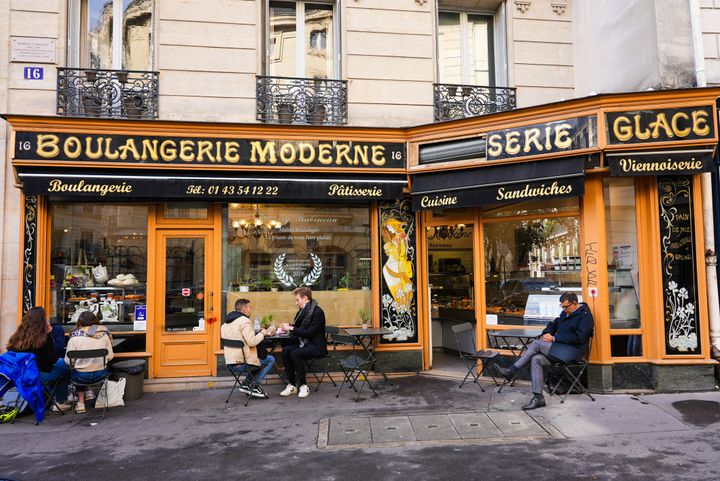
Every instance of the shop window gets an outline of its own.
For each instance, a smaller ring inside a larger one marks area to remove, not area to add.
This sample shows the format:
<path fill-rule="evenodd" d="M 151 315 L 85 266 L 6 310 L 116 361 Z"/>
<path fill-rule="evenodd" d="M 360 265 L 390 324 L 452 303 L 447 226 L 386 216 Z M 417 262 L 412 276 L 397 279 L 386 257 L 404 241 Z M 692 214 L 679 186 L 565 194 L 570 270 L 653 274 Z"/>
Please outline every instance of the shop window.
<path fill-rule="evenodd" d="M 316 206 L 257 204 L 230 204 L 226 210 L 225 248 L 223 254 L 225 297 L 225 312 L 233 311 L 236 299 L 247 298 L 253 303 L 253 317 L 259 320 L 272 314 L 274 323 L 292 322 L 297 309 L 290 291 L 299 286 L 309 286 L 313 291 L 313 295 L 325 312 L 328 325 L 360 325 L 360 311 L 370 311 L 372 305 L 371 286 L 370 209 L 365 207 Z"/>
<path fill-rule="evenodd" d="M 185 219 L 200 220 L 208 218 L 208 204 L 204 203 L 190 203 L 184 202 L 182 203 L 166 203 L 163 208 L 163 217 L 166 219 Z"/>
<path fill-rule="evenodd" d="M 464 12 L 440 12 L 438 20 L 438 57 L 439 83 L 490 86 L 495 86 L 493 48 L 493 16 L 472 14 Z"/>
<path fill-rule="evenodd" d="M 579 217 L 556 217 L 498 222 L 486 222 L 484 226 L 484 241 L 486 320 L 488 326 L 496 325 L 543 326 L 560 315 L 559 296 L 563 291 L 574 291 L 581 299 L 581 264 L 579 250 Z"/>
<path fill-rule="evenodd" d="M 532 201 L 519 203 L 488 206 L 482 209 L 482 214 L 483 218 L 495 218 L 534 215 L 544 215 L 575 212 L 579 211 L 579 201 L 577 197 L 567 197 L 569 198 L 556 199 L 551 202 L 545 201 Z"/>
<path fill-rule="evenodd" d="M 638 329 L 642 326 L 640 320 L 639 297 L 637 223 L 635 204 L 635 192 L 634 179 L 629 177 L 618 177 L 604 179 L 604 191 L 607 240 L 608 291 L 609 295 L 610 329 Z"/>
<path fill-rule="evenodd" d="M 68 66 L 95 69 L 137 70 L 152 70 L 153 0 L 71 0 L 69 7 L 69 33 Z"/>
<path fill-rule="evenodd" d="M 632 335 L 611 335 L 611 356 L 616 357 L 643 357 L 642 344 L 642 336 L 634 334 Z"/>
<path fill-rule="evenodd" d="M 148 207 L 140 205 L 107 204 L 101 205 L 87 203 L 63 204 L 51 204 L 51 261 L 50 270 L 51 296 L 49 313 L 53 323 L 62 324 L 67 333 L 74 329 L 79 313 L 89 310 L 97 314 L 102 324 L 107 326 L 116 340 L 115 352 L 146 352 L 144 319 L 135 319 L 136 312 L 144 313 L 146 304 L 147 256 L 147 229 Z"/>
<path fill-rule="evenodd" d="M 268 13 L 268 54 L 266 70 L 269 76 L 333 79 L 337 70 L 335 65 L 336 45 L 335 34 L 334 7 L 332 3 L 318 3 L 299 1 L 270 1 Z"/>

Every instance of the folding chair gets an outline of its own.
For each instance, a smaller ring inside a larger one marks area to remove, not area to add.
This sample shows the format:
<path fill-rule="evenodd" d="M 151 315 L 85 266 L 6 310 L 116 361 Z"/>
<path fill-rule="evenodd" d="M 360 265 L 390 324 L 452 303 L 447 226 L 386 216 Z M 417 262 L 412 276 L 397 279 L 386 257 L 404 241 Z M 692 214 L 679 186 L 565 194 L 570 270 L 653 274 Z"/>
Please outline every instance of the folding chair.
<path fill-rule="evenodd" d="M 104 389 L 106 401 L 108 398 L 107 387 L 107 383 L 110 373 L 107 367 L 107 359 L 108 349 L 93 349 L 91 350 L 82 350 L 68 351 L 66 354 L 70 361 L 70 367 L 71 371 L 70 384 L 76 391 L 78 386 L 88 388 L 97 385 L 101 386 L 100 390 Z M 78 359 L 92 359 L 95 358 L 103 358 L 103 365 L 106 366 L 106 373 L 101 380 L 94 382 L 83 382 L 73 378 L 72 373 L 75 369 L 75 366 Z M 75 409 L 77 395 L 73 396 L 72 406 L 73 412 Z M 107 409 L 107 401 L 103 408 L 103 420 Z"/>
<path fill-rule="evenodd" d="M 373 366 L 375 360 L 359 356 L 355 348 L 358 342 L 356 338 L 347 334 L 340 334 L 338 329 L 338 333 L 330 334 L 331 341 L 333 346 L 333 353 L 343 374 L 343 380 L 335 397 L 338 398 L 343 388 L 346 383 L 357 393 L 356 402 L 358 401 L 366 383 L 372 391 L 374 396 L 378 395 L 368 378 L 369 372 Z M 337 346 L 351 346 L 352 350 L 350 356 L 339 359 L 337 355 Z M 359 391 L 356 387 L 356 383 L 362 375 L 362 382 Z"/>
<path fill-rule="evenodd" d="M 260 366 L 256 366 L 245 363 L 227 365 L 229 371 L 235 379 L 235 381 L 225 402 L 228 403 L 236 387 L 242 384 L 240 376 L 247 373 L 250 382 L 246 395 L 247 397 L 243 406 L 247 406 L 252 395 L 253 390 L 257 389 L 264 394 L 265 399 L 269 398 L 260 385 L 260 381 L 258 380 L 258 376 L 262 368 Z M 221 347 L 227 347 L 239 349 L 244 349 L 244 342 L 240 340 L 229 339 L 221 338 Z"/>
<path fill-rule="evenodd" d="M 44 383 L 41 383 L 44 394 L 46 396 L 46 400 L 45 405 L 46 409 L 51 406 L 55 406 L 60 415 L 64 415 L 64 411 L 61 410 L 57 403 L 55 399 L 55 392 L 59 384 L 62 379 L 56 379 L 52 384 L 52 388 L 48 390 L 48 384 Z"/>
<path fill-rule="evenodd" d="M 318 377 L 317 373 L 319 370 L 315 364 L 331 357 L 329 351 L 323 356 L 305 360 L 306 372 L 312 374 L 317 382 L 315 392 L 317 392 L 326 374 L 335 387 L 337 387 L 336 383 L 329 372 L 325 362 L 322 366 L 322 376 Z M 331 326 L 325 326 L 326 342 L 331 334 L 337 334 L 339 330 L 337 327 Z"/>
<path fill-rule="evenodd" d="M 19 395 L 9 404 L 3 405 L 0 410 L 0 424 L 8 423 L 12 424 L 20 410 L 22 399 Z M 0 373 L 0 399 L 2 399 L 7 392 L 15 386 L 14 382 L 4 374 Z"/>
<path fill-rule="evenodd" d="M 468 383 L 475 383 L 485 393 L 484 387 L 478 381 L 481 376 L 488 372 L 492 378 L 495 385 L 499 385 L 492 371 L 488 369 L 493 362 L 498 353 L 490 350 L 477 350 L 475 336 L 474 327 L 469 323 L 462 323 L 451 326 L 458 348 L 459 355 L 465 364 L 467 369 L 467 373 L 459 386 L 461 388 Z M 480 360 L 482 367 L 479 374 L 477 371 L 477 364 Z M 472 381 L 467 380 L 472 376 Z"/>
<path fill-rule="evenodd" d="M 548 370 L 547 380 L 546 384 L 551 396 L 557 393 L 561 398 L 562 404 L 570 393 L 575 389 L 579 390 L 578 394 L 584 394 L 594 401 L 595 399 L 585 386 L 581 383 L 581 378 L 586 371 L 589 364 L 592 340 L 592 335 L 588 341 L 587 349 L 581 361 L 564 362 L 556 359 L 550 359 L 553 363 Z M 559 392 L 560 388 L 569 383 L 569 387 L 564 394 Z"/>

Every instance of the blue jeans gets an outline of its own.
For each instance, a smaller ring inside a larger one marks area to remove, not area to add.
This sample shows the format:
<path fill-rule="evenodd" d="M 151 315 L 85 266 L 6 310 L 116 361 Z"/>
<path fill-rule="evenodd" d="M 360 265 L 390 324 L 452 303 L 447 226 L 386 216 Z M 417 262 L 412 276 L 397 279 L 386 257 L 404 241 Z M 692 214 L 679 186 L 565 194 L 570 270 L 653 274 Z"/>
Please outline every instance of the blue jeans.
<path fill-rule="evenodd" d="M 272 368 L 274 364 L 275 360 L 272 355 L 268 355 L 265 359 L 260 360 L 261 362 L 260 366 L 262 368 L 257 377 L 257 382 L 261 382 Z M 248 364 L 243 364 L 241 365 L 232 365 L 228 366 L 228 369 L 234 372 L 239 373 L 246 373 L 248 370 Z M 249 381 L 250 374 L 246 375 L 246 380 Z"/>
<path fill-rule="evenodd" d="M 102 370 L 90 372 L 72 371 L 71 376 L 72 380 L 86 384 L 99 383 L 108 373 L 107 369 L 102 369 Z M 77 386 L 77 391 L 85 391 L 85 386 Z"/>
<path fill-rule="evenodd" d="M 62 403 L 67 400 L 68 392 L 68 383 L 70 370 L 63 358 L 59 358 L 53 366 L 50 372 L 39 372 L 40 381 L 44 384 L 50 384 L 50 389 L 52 389 L 52 384 L 57 381 L 57 386 L 55 390 L 55 401 L 58 403 Z"/>

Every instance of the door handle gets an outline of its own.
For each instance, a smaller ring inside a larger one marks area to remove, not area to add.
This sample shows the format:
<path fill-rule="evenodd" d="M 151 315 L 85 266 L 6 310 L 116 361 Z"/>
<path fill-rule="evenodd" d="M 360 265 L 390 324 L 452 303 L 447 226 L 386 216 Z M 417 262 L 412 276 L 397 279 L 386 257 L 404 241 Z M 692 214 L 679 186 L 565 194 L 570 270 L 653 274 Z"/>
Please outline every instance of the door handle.
<path fill-rule="evenodd" d="M 207 296 L 207 311 L 208 315 L 206 316 L 207 318 L 207 323 L 210 324 L 215 323 L 216 319 L 213 314 L 214 310 L 213 300 L 214 298 L 213 291 L 208 291 Z"/>

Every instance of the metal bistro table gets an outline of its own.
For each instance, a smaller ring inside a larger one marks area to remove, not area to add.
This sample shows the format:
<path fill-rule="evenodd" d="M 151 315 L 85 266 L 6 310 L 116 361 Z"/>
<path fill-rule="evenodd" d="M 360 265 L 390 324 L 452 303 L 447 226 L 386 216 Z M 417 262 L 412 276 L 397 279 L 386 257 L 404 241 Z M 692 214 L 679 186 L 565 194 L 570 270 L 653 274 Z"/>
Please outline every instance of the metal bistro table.
<path fill-rule="evenodd" d="M 371 362 L 373 370 L 381 374 L 386 385 L 390 385 L 391 384 L 387 376 L 374 353 L 375 351 L 374 342 L 375 338 L 392 333 L 392 331 L 386 328 L 363 328 L 345 328 L 344 331 L 349 335 L 354 337 L 367 355 L 367 360 Z M 374 387 L 378 387 L 376 383 Z"/>
<path fill-rule="evenodd" d="M 508 349 L 517 361 L 527 349 L 530 343 L 536 339 L 541 335 L 542 329 L 524 329 L 495 330 L 487 332 L 488 336 L 488 340 L 493 340 L 491 347 L 495 349 Z M 507 378 L 499 388 L 497 392 L 501 392 L 503 387 L 509 383 Z M 511 339 L 517 339 L 520 344 L 514 344 L 509 341 Z"/>

